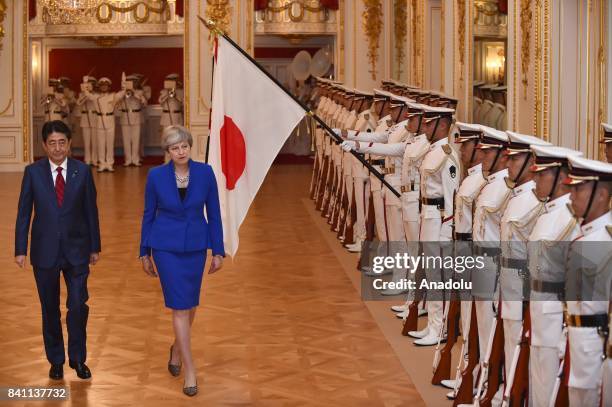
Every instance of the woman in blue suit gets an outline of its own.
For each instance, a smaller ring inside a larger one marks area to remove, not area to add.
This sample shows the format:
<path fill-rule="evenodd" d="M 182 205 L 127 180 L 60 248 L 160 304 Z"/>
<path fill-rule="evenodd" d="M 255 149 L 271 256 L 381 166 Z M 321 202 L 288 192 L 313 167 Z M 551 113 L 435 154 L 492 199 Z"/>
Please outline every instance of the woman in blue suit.
<path fill-rule="evenodd" d="M 175 340 L 170 349 L 169 371 L 174 376 L 180 375 L 181 363 L 185 366 L 185 380 L 183 391 L 188 397 L 197 394 L 197 383 L 195 367 L 192 357 L 190 342 L 190 329 L 199 300 L 207 249 L 211 248 L 213 253 L 209 274 L 216 272 L 221 268 L 224 255 L 223 234 L 217 185 L 213 171 L 209 165 L 190 160 L 190 152 L 193 141 L 190 132 L 182 126 L 170 126 L 164 129 L 162 147 L 168 152 L 171 159 L 168 164 L 151 169 L 148 175 L 145 193 L 145 207 L 142 221 L 140 254 L 144 271 L 152 277 L 159 275 L 166 306 L 172 309 Z M 156 274 L 151 257 L 157 269 Z M 203 213 L 206 208 L 206 219 Z"/>

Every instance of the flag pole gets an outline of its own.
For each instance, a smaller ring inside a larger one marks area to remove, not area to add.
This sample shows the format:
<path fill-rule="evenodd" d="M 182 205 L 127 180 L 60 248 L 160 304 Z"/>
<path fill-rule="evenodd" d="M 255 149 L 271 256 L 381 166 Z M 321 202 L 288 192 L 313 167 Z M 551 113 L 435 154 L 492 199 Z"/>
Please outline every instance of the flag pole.
<path fill-rule="evenodd" d="M 275 84 L 281 89 L 299 105 L 304 110 L 306 114 L 314 118 L 315 120 L 337 144 L 341 144 L 344 140 L 338 135 L 319 117 L 287 89 L 274 77 L 267 71 L 252 57 L 221 30 L 212 21 L 208 21 L 197 15 L 198 19 L 212 32 L 217 35 L 222 37 L 226 40 L 263 73 Z M 385 180 L 383 175 L 378 172 L 372 165 L 355 151 L 351 150 L 350 153 L 355 157 L 377 178 L 395 195 L 399 198 L 401 194 Z"/>
<path fill-rule="evenodd" d="M 209 111 L 209 134 L 207 138 L 206 146 L 205 163 L 209 163 L 209 156 L 210 142 L 211 134 L 212 112 L 212 106 L 213 92 L 214 74 L 216 62 L 216 40 L 215 42 L 215 48 L 213 54 L 211 72 L 211 98 L 210 96 L 211 103 Z"/>

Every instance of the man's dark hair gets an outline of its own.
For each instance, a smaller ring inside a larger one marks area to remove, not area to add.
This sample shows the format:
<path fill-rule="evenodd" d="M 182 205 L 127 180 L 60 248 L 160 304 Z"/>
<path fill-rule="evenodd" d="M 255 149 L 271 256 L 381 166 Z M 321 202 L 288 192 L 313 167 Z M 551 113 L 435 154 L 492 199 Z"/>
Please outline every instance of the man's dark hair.
<path fill-rule="evenodd" d="M 63 121 L 59 120 L 55 120 L 53 121 L 49 121 L 44 123 L 42 130 L 42 139 L 45 144 L 50 134 L 55 133 L 53 132 L 64 134 L 69 141 L 71 138 L 71 133 L 70 129 Z"/>

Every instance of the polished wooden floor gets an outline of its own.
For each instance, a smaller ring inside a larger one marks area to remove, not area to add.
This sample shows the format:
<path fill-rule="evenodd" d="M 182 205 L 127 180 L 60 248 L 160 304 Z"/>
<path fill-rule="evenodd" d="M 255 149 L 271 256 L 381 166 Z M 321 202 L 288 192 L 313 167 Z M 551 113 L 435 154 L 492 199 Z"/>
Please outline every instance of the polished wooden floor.
<path fill-rule="evenodd" d="M 144 185 L 147 168 L 118 169 L 114 174 L 96 174 L 103 246 L 101 262 L 92 269 L 89 282 L 88 364 L 94 373 L 91 381 L 82 381 L 65 365 L 65 384 L 71 387 L 71 401 L 60 405 L 88 406 L 154 406 L 158 405 L 239 406 L 403 406 L 424 405 L 422 400 L 394 352 L 334 254 L 329 238 L 308 213 L 312 204 L 306 197 L 311 167 L 304 165 L 280 165 L 272 168 L 241 230 L 241 248 L 235 261 L 227 260 L 222 272 L 205 278 L 201 301 L 193 332 L 193 347 L 198 369 L 199 394 L 192 400 L 181 394 L 182 378 L 172 378 L 166 369 L 169 346 L 173 339 L 170 312 L 164 308 L 158 280 L 145 276 L 137 260 Z M 40 309 L 31 267 L 21 271 L 13 264 L 14 224 L 21 174 L 4 173 L 0 175 L 0 235 L 3 241 L 0 259 L 0 353 L 0 386 L 57 386 L 47 378 L 48 365 L 42 345 Z M 30 402 L 33 406 L 56 405 L 60 403 Z M 24 404 L 0 401 L 0 405 L 20 405 Z"/>

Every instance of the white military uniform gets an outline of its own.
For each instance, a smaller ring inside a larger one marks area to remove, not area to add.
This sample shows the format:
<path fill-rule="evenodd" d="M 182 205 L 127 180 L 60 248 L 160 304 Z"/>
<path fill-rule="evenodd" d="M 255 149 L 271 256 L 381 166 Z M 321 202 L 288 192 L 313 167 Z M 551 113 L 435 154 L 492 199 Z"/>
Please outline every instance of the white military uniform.
<path fill-rule="evenodd" d="M 77 109 L 80 109 L 80 125 L 83 137 L 84 145 L 84 159 L 86 164 L 98 165 L 97 139 L 96 134 L 98 117 L 95 103 L 87 97 L 85 93 L 81 92 L 77 101 Z"/>
<path fill-rule="evenodd" d="M 131 164 L 140 165 L 140 157 L 139 153 L 142 119 L 143 119 L 142 112 L 147 103 L 143 90 L 134 89 L 131 95 L 128 95 L 128 92 L 123 90 L 117 93 L 118 102 L 117 103 L 117 108 L 119 112 L 122 135 L 124 154 L 124 167 Z"/>
<path fill-rule="evenodd" d="M 373 174 L 370 174 L 370 190 L 374 205 L 374 212 L 377 238 L 381 241 L 388 241 L 385 217 L 384 196 L 382 190 L 383 186 L 381 181 L 376 178 Z M 394 130 L 398 130 L 397 127 L 389 127 L 391 120 L 391 116 L 387 115 L 378 121 L 378 125 L 374 132 L 366 133 L 348 132 L 348 139 L 361 142 L 382 143 L 387 143 L 390 135 Z M 371 155 L 370 158 L 376 163 L 372 166 L 382 175 L 384 166 L 378 161 L 384 161 L 383 157 Z"/>
<path fill-rule="evenodd" d="M 502 216 L 500 229 L 501 245 L 501 263 L 499 280 L 501 300 L 501 317 L 503 321 L 504 332 L 505 376 L 511 382 L 511 368 L 519 354 L 519 347 L 523 333 L 523 316 L 527 306 L 529 282 L 526 277 L 527 269 L 527 241 L 537 219 L 544 209 L 544 205 L 534 193 L 535 183 L 532 179 L 513 188 L 505 210 Z M 507 131 L 511 145 L 507 149 L 507 155 L 524 154 L 521 158 L 526 165 L 531 153 L 530 145 L 547 146 L 551 144 L 538 138 Z M 510 386 L 506 386 L 506 393 L 510 392 Z M 523 173 L 530 170 L 523 166 Z"/>
<path fill-rule="evenodd" d="M 355 192 L 356 221 L 353 227 L 355 245 L 348 249 L 351 251 L 361 251 L 361 246 L 366 237 L 366 219 L 370 192 L 369 177 L 367 168 L 356 158 L 351 155 L 352 167 L 352 173 Z M 359 114 L 355 128 L 358 132 L 369 133 L 376 130 L 378 120 L 375 112 L 371 108 Z"/>
<path fill-rule="evenodd" d="M 603 337 L 599 332 L 598 328 L 573 326 L 569 325 L 568 334 L 570 350 L 569 400 L 571 406 L 598 406 L 600 401 L 600 390 L 602 383 L 604 348 L 606 344 Z M 610 247 L 609 243 L 605 246 L 601 243 L 594 245 L 586 242 L 612 242 L 612 237 L 609 229 L 612 225 L 612 213 L 607 213 L 581 227 L 582 236 L 573 242 L 572 247 L 576 244 L 580 245 L 582 259 L 588 259 L 596 268 L 588 270 L 584 273 L 607 273 L 608 280 L 610 276 L 610 252 L 600 249 L 603 247 Z M 596 315 L 608 315 L 609 301 L 567 301 L 567 311 L 569 315 L 591 316 Z M 604 400 L 604 405 L 609 405 L 609 400 Z M 609 280 L 605 288 L 609 291 Z M 570 248 L 570 257 L 574 254 Z"/>
<path fill-rule="evenodd" d="M 174 125 L 183 125 L 184 122 L 183 117 L 183 107 L 184 93 L 183 89 L 176 89 L 174 98 L 170 97 L 168 89 L 162 89 L 160 92 L 159 103 L 162 109 L 162 113 L 160 119 L 160 125 L 162 129 L 167 126 Z"/>
<path fill-rule="evenodd" d="M 121 98 L 117 94 L 112 92 L 104 93 L 98 93 L 94 94 L 86 91 L 85 93 L 89 99 L 95 104 L 98 118 L 96 123 L 97 127 L 96 133 L 98 140 L 98 154 L 99 166 L 98 171 L 101 172 L 105 170 L 113 171 L 114 157 L 115 120 L 114 112 L 116 103 Z M 99 82 L 103 82 L 106 78 L 101 78 Z M 108 79 L 105 80 L 110 83 Z"/>
<path fill-rule="evenodd" d="M 603 375 L 605 342 L 603 333 L 609 322 L 608 317 L 610 302 L 611 270 L 612 258 L 610 244 L 612 240 L 612 214 L 609 210 L 581 227 L 582 236 L 572 242 L 567 264 L 566 299 L 567 309 L 566 322 L 568 326 L 569 351 L 570 355 L 569 392 L 569 401 L 571 406 L 600 406 Z M 565 180 L 568 185 L 582 184 L 585 176 L 592 176 L 604 181 L 612 182 L 612 164 L 569 156 L 570 170 L 569 178 Z M 589 286 L 593 298 L 580 299 L 583 292 L 580 288 Z M 570 298 L 567 290 L 572 288 L 578 293 Z M 611 401 L 604 398 L 603 405 L 608 406 Z M 599 319 L 597 323 L 589 322 L 589 319 Z M 607 301 L 601 299 L 607 297 Z"/>
<path fill-rule="evenodd" d="M 442 254 L 441 250 L 450 249 L 441 243 L 452 241 L 453 200 L 455 192 L 459 185 L 461 168 L 456 151 L 450 146 L 448 136 L 433 143 L 424 158 L 420 168 L 421 181 L 420 190 L 422 203 L 421 212 L 420 241 L 425 243 L 423 249 L 425 255 L 438 256 Z M 428 322 L 425 332 L 416 333 L 410 336 L 423 336 L 414 342 L 418 345 L 433 345 L 437 343 L 439 335 L 443 333 L 443 301 L 428 298 L 427 302 Z M 428 281 L 442 281 L 440 274 L 443 270 L 435 268 L 427 268 L 426 275 Z M 436 108 L 441 109 L 454 111 L 452 109 Z"/>
<path fill-rule="evenodd" d="M 576 220 L 569 208 L 570 194 L 568 193 L 545 203 L 544 211 L 537 220 L 529 237 L 528 251 L 529 271 L 531 280 L 530 307 L 531 330 L 530 334 L 530 393 L 534 406 L 547 406 L 553 396 L 555 382 L 559 369 L 559 346 L 565 347 L 565 339 L 563 333 L 563 305 L 561 298 L 564 289 L 565 263 L 567 256 L 567 242 L 577 237 L 580 231 Z M 581 155 L 580 152 L 559 147 L 531 146 L 537 161 L 532 167 L 532 171 L 538 172 L 551 168 L 555 171 L 559 171 L 569 155 Z"/>
<path fill-rule="evenodd" d="M 67 125 L 68 107 L 67 101 L 63 93 L 55 92 L 53 96 L 48 98 L 44 97 L 41 103 L 43 105 L 45 120 L 45 122 L 59 120 L 64 121 Z"/>
<path fill-rule="evenodd" d="M 480 364 L 481 369 L 489 361 L 486 360 L 487 350 L 491 345 L 489 339 L 495 317 L 493 309 L 493 294 L 496 288 L 496 274 L 497 266 L 494 260 L 500 251 L 500 227 L 501 217 L 511 193 L 505 181 L 508 174 L 508 168 L 493 173 L 487 177 L 487 183 L 482 189 L 476 200 L 473 221 L 473 237 L 475 252 L 485 256 L 483 272 L 478 273 L 476 277 L 472 272 L 472 293 L 475 299 L 475 305 L 478 324 L 478 329 Z M 489 144 L 488 137 L 498 148 L 509 141 L 506 133 L 487 128 L 483 128 L 485 135 L 480 145 L 485 147 Z"/>

